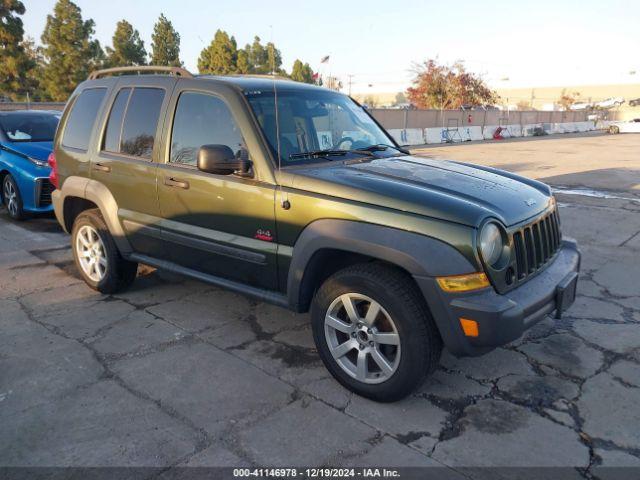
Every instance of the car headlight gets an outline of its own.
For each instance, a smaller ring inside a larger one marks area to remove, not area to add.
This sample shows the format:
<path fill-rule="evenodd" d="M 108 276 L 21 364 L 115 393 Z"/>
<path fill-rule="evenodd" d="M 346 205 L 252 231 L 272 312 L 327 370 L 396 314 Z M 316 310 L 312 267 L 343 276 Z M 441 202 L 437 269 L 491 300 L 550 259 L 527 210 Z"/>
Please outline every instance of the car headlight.
<path fill-rule="evenodd" d="M 487 265 L 494 266 L 502 256 L 504 245 L 503 237 L 499 227 L 494 223 L 490 222 L 483 227 L 480 236 L 480 251 L 483 259 Z"/>
<path fill-rule="evenodd" d="M 32 157 L 27 157 L 29 156 L 25 157 L 34 164 L 39 167 L 44 167 L 48 165 L 49 164 L 45 161 L 39 160 Z"/>

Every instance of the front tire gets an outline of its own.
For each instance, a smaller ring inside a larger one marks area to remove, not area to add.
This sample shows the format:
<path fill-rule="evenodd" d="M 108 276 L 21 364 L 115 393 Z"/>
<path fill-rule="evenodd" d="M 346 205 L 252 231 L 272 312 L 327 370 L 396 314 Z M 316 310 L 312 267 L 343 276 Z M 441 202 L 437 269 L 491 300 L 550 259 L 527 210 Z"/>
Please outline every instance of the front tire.
<path fill-rule="evenodd" d="M 325 281 L 314 297 L 311 314 L 314 339 L 320 356 L 328 370 L 343 386 L 360 395 L 380 402 L 392 402 L 405 397 L 421 384 L 425 376 L 437 367 L 442 349 L 442 341 L 423 297 L 410 277 L 398 269 L 378 263 L 369 263 L 348 267 L 338 272 Z"/>
<path fill-rule="evenodd" d="M 24 211 L 22 198 L 18 186 L 11 174 L 7 174 L 4 178 L 2 184 L 3 200 L 9 216 L 11 219 L 19 221 L 24 220 L 26 216 Z"/>
<path fill-rule="evenodd" d="M 126 289 L 132 284 L 136 277 L 138 264 L 124 259 L 120 254 L 99 210 L 93 209 L 81 213 L 74 222 L 71 236 L 73 253 L 76 266 L 84 281 L 93 289 L 105 294 L 112 294 Z"/>

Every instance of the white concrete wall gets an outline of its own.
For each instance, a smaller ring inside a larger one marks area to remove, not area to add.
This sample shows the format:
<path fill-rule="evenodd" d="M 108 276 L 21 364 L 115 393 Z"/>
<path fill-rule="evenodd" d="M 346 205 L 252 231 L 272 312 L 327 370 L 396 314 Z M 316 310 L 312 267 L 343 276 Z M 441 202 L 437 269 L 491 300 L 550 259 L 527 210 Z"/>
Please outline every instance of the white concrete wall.
<path fill-rule="evenodd" d="M 499 125 L 487 125 L 483 126 L 465 126 L 454 129 L 441 128 L 437 127 L 421 129 L 414 128 L 410 129 L 389 129 L 388 131 L 399 144 L 412 146 L 426 144 L 459 143 L 469 141 L 491 140 Z M 596 130 L 593 122 L 589 121 L 579 122 L 520 124 L 501 125 L 504 130 L 501 133 L 504 138 L 512 138 L 533 136 L 535 129 L 542 127 L 546 134 L 550 135 L 567 133 L 584 132 Z M 606 130 L 611 122 L 599 122 L 597 128 Z"/>

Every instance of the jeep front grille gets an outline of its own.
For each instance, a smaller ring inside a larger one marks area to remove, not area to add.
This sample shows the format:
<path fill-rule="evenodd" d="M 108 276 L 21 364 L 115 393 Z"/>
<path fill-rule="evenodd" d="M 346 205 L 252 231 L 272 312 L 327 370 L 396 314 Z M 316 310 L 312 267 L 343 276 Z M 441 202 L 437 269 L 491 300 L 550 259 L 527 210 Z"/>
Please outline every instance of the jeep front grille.
<path fill-rule="evenodd" d="M 560 246 L 562 237 L 560 227 L 557 210 L 554 211 L 517 230 L 513 234 L 513 242 L 515 250 L 517 280 L 520 281 L 541 268 L 555 255 Z"/>

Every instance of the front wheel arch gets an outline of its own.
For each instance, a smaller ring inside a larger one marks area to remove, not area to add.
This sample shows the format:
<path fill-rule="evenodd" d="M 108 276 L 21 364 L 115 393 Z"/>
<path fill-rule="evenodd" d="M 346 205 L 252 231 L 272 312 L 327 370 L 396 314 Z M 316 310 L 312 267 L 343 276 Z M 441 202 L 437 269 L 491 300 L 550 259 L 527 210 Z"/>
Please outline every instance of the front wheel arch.
<path fill-rule="evenodd" d="M 3 182 L 6 175 L 10 174 L 11 173 L 7 170 L 1 170 L 0 173 L 0 186 L 1 186 Z M 0 189 L 0 201 L 4 201 L 4 194 L 1 188 Z"/>
<path fill-rule="evenodd" d="M 287 293 L 290 305 L 299 312 L 308 311 L 313 295 L 323 281 L 338 270 L 354 264 L 368 263 L 373 261 L 382 262 L 406 272 L 410 276 L 439 276 L 471 273 L 479 270 L 466 257 L 452 246 L 436 238 L 380 225 L 344 220 L 327 219 L 315 221 L 304 229 L 296 242 L 289 267 L 287 282 Z"/>

